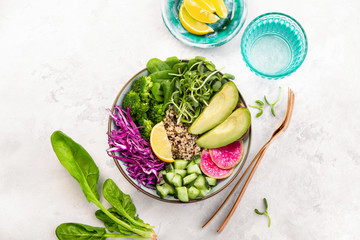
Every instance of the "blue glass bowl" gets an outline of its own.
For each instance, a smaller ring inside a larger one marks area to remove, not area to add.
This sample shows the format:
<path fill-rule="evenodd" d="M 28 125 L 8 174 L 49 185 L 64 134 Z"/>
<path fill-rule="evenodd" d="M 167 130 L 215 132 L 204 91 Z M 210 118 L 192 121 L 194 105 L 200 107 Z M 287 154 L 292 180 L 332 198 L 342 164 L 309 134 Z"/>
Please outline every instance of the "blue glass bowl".
<path fill-rule="evenodd" d="M 204 48 L 210 48 L 222 45 L 229 41 L 237 35 L 243 25 L 246 18 L 247 12 L 247 5 L 246 0 L 226 0 L 224 1 L 228 11 L 228 15 L 226 19 L 221 19 L 215 23 L 208 25 L 214 29 L 214 32 L 205 35 L 199 36 L 190 33 L 184 29 L 179 19 L 179 11 L 180 7 L 183 2 L 182 0 L 162 0 L 161 5 L 162 17 L 165 24 L 168 29 L 175 38 L 187 45 L 195 47 Z"/>
<path fill-rule="evenodd" d="M 258 75 L 264 78 L 276 80 L 287 76 L 296 71 L 303 62 L 307 54 L 307 39 L 304 31 L 300 24 L 296 20 L 289 16 L 281 13 L 266 13 L 254 19 L 246 28 L 242 37 L 241 44 L 241 51 L 244 60 L 249 68 Z"/>

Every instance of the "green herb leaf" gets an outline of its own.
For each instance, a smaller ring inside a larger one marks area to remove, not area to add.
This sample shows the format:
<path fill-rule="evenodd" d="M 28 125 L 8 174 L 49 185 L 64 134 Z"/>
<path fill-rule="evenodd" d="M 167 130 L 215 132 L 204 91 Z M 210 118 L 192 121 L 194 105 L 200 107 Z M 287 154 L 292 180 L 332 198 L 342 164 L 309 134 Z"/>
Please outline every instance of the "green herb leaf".
<path fill-rule="evenodd" d="M 275 118 L 276 115 L 275 114 L 274 107 L 278 102 L 281 98 L 282 94 L 282 89 L 280 85 L 279 89 L 280 87 L 280 94 L 278 98 L 275 102 L 271 104 L 267 99 L 265 95 L 264 98 L 264 99 L 267 104 L 271 106 L 271 112 Z"/>
<path fill-rule="evenodd" d="M 226 72 L 223 76 L 223 78 L 234 80 L 235 78 L 235 76 L 231 74 L 227 73 Z"/>
<path fill-rule="evenodd" d="M 258 100 L 257 100 L 254 102 L 258 104 L 261 106 L 258 106 L 248 105 L 253 108 L 259 109 L 259 111 L 256 115 L 256 118 L 260 117 L 263 113 L 263 108 L 262 110 L 264 103 L 262 101 Z"/>
<path fill-rule="evenodd" d="M 257 209 L 253 210 L 256 211 L 254 212 L 260 215 L 264 215 L 264 214 L 268 217 L 269 223 L 268 222 L 268 227 L 270 227 L 271 223 L 271 219 L 268 213 L 268 206 L 266 198 L 264 198 L 265 208 L 266 208 L 264 212 L 261 212 Z"/>

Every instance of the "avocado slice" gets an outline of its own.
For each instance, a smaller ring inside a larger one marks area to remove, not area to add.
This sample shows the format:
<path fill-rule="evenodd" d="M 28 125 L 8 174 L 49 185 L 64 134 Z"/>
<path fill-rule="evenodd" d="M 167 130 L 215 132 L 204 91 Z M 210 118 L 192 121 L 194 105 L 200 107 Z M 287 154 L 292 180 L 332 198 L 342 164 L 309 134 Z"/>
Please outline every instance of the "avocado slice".
<path fill-rule="evenodd" d="M 224 121 L 232 112 L 236 106 L 238 101 L 239 97 L 238 89 L 234 83 L 229 81 L 230 82 L 225 83 L 220 91 L 214 95 L 210 101 L 209 105 L 205 107 L 203 111 L 199 116 L 192 124 L 189 128 L 187 132 L 194 134 L 201 134 L 215 127 Z"/>
<path fill-rule="evenodd" d="M 237 140 L 243 136 L 247 131 L 250 126 L 251 120 L 251 116 L 249 110 L 246 108 L 238 108 L 222 123 L 208 132 L 201 136 L 196 142 L 199 146 L 207 149 L 223 147 Z"/>

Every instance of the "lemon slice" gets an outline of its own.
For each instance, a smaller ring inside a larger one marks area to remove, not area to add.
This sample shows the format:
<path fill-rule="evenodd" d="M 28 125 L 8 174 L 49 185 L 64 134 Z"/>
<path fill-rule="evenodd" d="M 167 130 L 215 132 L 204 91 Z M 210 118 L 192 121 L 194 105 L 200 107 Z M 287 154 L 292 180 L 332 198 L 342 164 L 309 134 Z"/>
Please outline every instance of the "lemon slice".
<path fill-rule="evenodd" d="M 192 18 L 186 9 L 183 3 L 180 8 L 179 15 L 180 21 L 183 27 L 189 32 L 196 35 L 204 35 L 211 32 L 214 32 L 214 30 L 210 27 L 204 23 L 199 22 Z"/>
<path fill-rule="evenodd" d="M 173 162 L 174 160 L 172 155 L 171 146 L 170 142 L 169 142 L 165 128 L 163 122 L 160 122 L 154 126 L 151 132 L 150 139 L 150 144 L 153 151 L 156 156 L 160 159 L 165 162 Z"/>
<path fill-rule="evenodd" d="M 184 0 L 184 4 L 186 9 L 190 15 L 191 16 L 196 20 L 200 21 L 198 22 L 209 23 L 213 23 L 217 22 L 220 18 L 214 14 L 209 11 L 204 9 L 200 4 L 198 4 L 196 0 Z"/>
<path fill-rule="evenodd" d="M 209 1 L 211 0 L 196 0 L 197 3 L 204 9 L 212 13 L 214 13 L 216 10 L 215 6 Z"/>
<path fill-rule="evenodd" d="M 214 5 L 216 10 L 216 14 L 221 18 L 226 18 L 228 14 L 227 9 L 223 0 L 210 0 L 213 5 Z"/>

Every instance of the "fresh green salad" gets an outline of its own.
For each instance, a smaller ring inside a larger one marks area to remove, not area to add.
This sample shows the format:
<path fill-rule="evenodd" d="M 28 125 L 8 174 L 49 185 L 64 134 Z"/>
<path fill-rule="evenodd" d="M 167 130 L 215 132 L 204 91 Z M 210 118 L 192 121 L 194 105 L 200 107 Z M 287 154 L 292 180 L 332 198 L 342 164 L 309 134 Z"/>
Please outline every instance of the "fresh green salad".
<path fill-rule="evenodd" d="M 116 127 L 108 134 L 110 147 L 107 151 L 114 159 L 122 161 L 125 166 L 129 176 L 144 186 L 155 190 L 162 199 L 170 195 L 185 203 L 208 195 L 212 188 L 216 186 L 219 179 L 224 179 L 231 176 L 236 166 L 241 162 L 244 151 L 244 144 L 242 140 L 250 127 L 251 117 L 248 109 L 239 103 L 239 92 L 233 80 L 234 76 L 226 73 L 222 74 L 212 62 L 203 57 L 198 57 L 186 60 L 180 60 L 176 57 L 170 57 L 163 61 L 157 58 L 150 59 L 146 64 L 148 75 L 139 77 L 134 80 L 129 91 L 125 96 L 121 106 L 115 105 L 110 115 Z"/>

